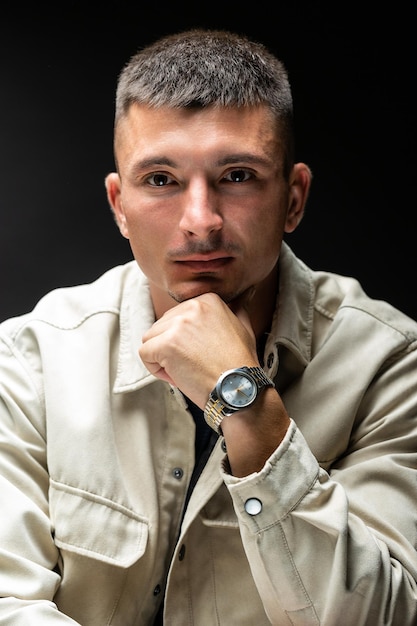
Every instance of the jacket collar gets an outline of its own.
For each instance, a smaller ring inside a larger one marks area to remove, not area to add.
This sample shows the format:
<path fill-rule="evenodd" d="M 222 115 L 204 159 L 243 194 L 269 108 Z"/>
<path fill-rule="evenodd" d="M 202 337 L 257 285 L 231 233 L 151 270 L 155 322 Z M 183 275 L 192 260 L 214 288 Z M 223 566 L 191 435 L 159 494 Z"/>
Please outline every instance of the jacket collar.
<path fill-rule="evenodd" d="M 148 280 L 142 272 L 135 261 L 131 261 L 121 298 L 119 322 L 120 326 L 119 341 L 119 351 L 116 377 L 113 392 L 118 393 L 132 391 L 144 386 L 155 379 L 146 368 L 138 355 L 138 351 L 142 343 L 142 336 L 156 320 L 151 299 Z"/>
<path fill-rule="evenodd" d="M 282 245 L 279 261 L 279 292 L 271 329 L 271 334 L 276 344 L 280 344 L 287 347 L 305 366 L 311 358 L 312 334 L 313 327 L 314 297 L 315 293 L 312 272 L 301 260 L 297 258 L 285 241 Z"/>
<path fill-rule="evenodd" d="M 287 244 L 283 241 L 279 261 L 279 292 L 270 332 L 265 346 L 265 365 L 269 375 L 275 377 L 278 367 L 278 353 L 281 347 L 292 355 L 293 369 L 300 371 L 305 368 L 311 357 L 312 330 L 314 303 L 314 285 L 311 271 L 292 251 Z M 151 299 L 148 281 L 135 262 L 131 261 L 127 274 L 121 300 L 120 317 L 120 339 L 117 372 L 114 389 L 115 394 L 134 390 L 146 385 L 155 379 L 144 366 L 138 354 L 144 332 L 154 323 L 155 317 Z"/>

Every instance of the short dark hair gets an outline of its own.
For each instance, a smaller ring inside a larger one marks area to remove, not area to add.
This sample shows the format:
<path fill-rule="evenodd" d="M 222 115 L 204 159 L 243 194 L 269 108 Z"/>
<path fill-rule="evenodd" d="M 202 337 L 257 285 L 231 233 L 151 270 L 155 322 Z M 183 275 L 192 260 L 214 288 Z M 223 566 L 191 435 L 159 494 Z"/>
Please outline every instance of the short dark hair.
<path fill-rule="evenodd" d="M 120 73 L 116 93 L 115 127 L 133 103 L 156 107 L 166 106 L 175 108 L 219 106 L 228 107 L 238 107 L 266 105 L 271 111 L 277 123 L 284 150 L 285 169 L 287 175 L 294 159 L 293 114 L 292 94 L 287 72 L 283 63 L 262 44 L 251 40 L 245 36 L 222 30 L 193 29 L 179 33 L 168 35 L 141 49 L 132 56 Z"/>

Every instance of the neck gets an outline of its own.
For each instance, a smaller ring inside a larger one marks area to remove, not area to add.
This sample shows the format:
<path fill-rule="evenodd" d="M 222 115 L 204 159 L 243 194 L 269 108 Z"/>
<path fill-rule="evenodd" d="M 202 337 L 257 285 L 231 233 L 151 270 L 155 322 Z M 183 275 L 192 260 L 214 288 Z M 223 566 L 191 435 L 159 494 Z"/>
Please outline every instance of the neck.
<path fill-rule="evenodd" d="M 278 281 L 278 265 L 276 265 L 272 272 L 260 283 L 257 286 L 254 295 L 249 304 L 248 311 L 251 322 L 258 344 L 264 344 L 265 334 L 269 332 L 276 305 L 276 300 L 279 288 Z"/>

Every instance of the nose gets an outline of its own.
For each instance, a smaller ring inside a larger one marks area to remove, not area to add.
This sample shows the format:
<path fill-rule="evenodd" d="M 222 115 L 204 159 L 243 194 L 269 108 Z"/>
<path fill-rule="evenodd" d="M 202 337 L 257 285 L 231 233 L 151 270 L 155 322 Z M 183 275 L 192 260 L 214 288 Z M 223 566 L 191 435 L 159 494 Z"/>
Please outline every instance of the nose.
<path fill-rule="evenodd" d="M 203 239 L 212 233 L 221 229 L 223 225 L 223 219 L 219 211 L 218 203 L 215 192 L 206 181 L 199 180 L 190 184 L 185 191 L 183 197 L 183 208 L 179 226 L 187 236 L 195 237 Z"/>

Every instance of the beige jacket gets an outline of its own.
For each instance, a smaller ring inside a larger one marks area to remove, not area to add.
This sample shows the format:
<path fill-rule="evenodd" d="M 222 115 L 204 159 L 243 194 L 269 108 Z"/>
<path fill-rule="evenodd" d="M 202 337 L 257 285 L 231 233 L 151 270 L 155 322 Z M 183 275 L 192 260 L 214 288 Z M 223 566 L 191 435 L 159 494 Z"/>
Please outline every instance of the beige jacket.
<path fill-rule="evenodd" d="M 0 332 L 0 626 L 107 626 L 149 626 L 166 589 L 165 625 L 172 626 L 313 626 L 409 626 L 417 624 L 417 324 L 386 304 L 368 299 L 354 279 L 309 270 L 284 244 L 280 262 L 280 296 L 265 354 L 268 374 L 274 377 L 293 422 L 285 439 L 260 472 L 239 480 L 228 474 L 220 438 L 196 486 L 181 526 L 182 507 L 194 460 L 194 422 L 179 392 L 150 376 L 136 353 L 143 333 L 154 320 L 146 281 L 134 261 L 109 271 L 91 285 L 56 290 L 43 298 L 32 313 L 2 323 Z M 246 512 L 252 498 L 262 503 L 256 516 Z"/>

